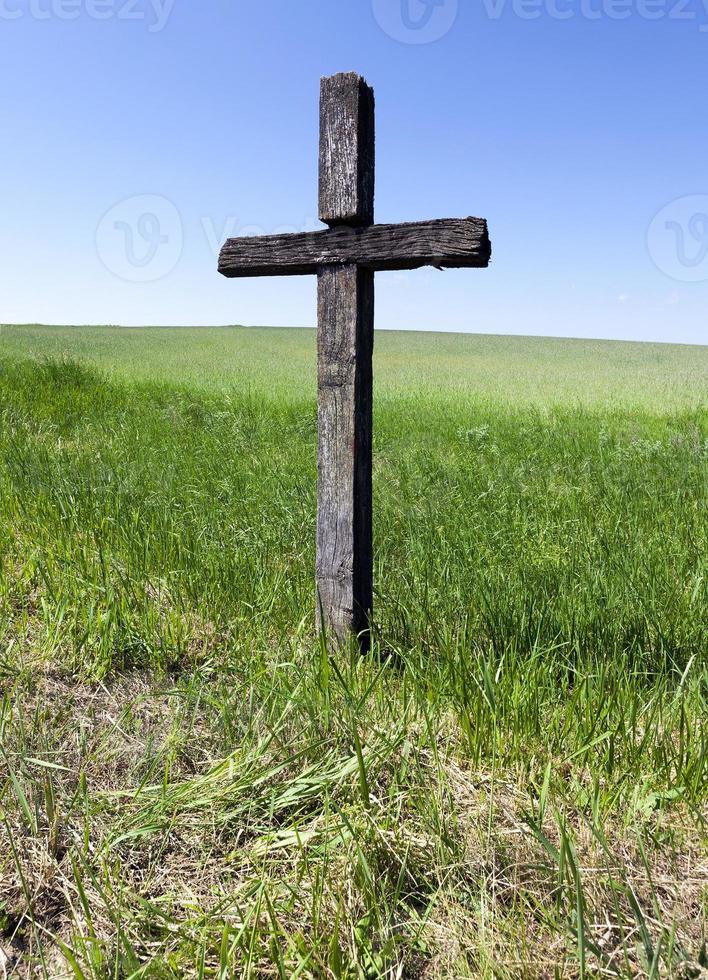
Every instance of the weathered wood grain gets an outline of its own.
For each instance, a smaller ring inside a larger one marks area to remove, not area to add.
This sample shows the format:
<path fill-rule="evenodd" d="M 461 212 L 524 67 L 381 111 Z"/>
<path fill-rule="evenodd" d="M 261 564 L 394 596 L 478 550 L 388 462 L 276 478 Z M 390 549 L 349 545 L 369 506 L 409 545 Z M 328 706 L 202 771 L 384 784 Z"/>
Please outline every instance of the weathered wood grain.
<path fill-rule="evenodd" d="M 374 219 L 375 144 L 375 115 L 374 94 L 363 78 L 354 73 L 341 73 L 321 80 L 320 109 L 319 193 L 319 218 L 326 224 L 370 225 Z"/>
<path fill-rule="evenodd" d="M 369 646 L 373 598 L 372 512 L 372 422 L 374 310 L 374 272 L 413 269 L 425 266 L 444 268 L 484 268 L 490 263 L 491 247 L 486 220 L 474 217 L 392 225 L 374 225 L 375 120 L 373 91 L 358 74 L 341 74 L 321 80 L 320 114 L 319 216 L 329 229 L 302 234 L 228 239 L 219 256 L 219 272 L 229 278 L 318 274 L 318 407 L 319 429 L 317 551 L 318 627 L 344 643 L 356 635 L 364 649 Z"/>
<path fill-rule="evenodd" d="M 326 633 L 344 642 L 357 635 L 363 648 L 368 645 L 373 593 L 372 515 L 372 361 L 374 326 L 374 272 L 357 264 L 357 256 L 348 254 L 374 218 L 374 95 L 362 78 L 353 74 L 342 74 L 322 80 L 320 118 L 319 218 L 334 227 L 316 237 L 311 270 L 318 273 L 318 413 L 319 425 L 317 558 L 318 623 Z M 276 245 L 275 254 L 281 256 L 283 251 Z M 236 255 L 244 255 L 237 245 Z"/>
<path fill-rule="evenodd" d="M 357 634 L 365 647 L 368 643 L 373 594 L 372 517 L 372 368 L 374 309 L 374 273 L 351 265 L 322 267 L 318 275 L 318 403 L 319 437 L 317 541 L 318 616 L 320 627 L 340 641 Z"/>
<path fill-rule="evenodd" d="M 230 278 L 264 276 L 315 274 L 322 266 L 356 264 L 371 271 L 406 270 L 429 266 L 444 268 L 483 268 L 488 266 L 492 251 L 485 219 L 469 217 L 462 219 L 444 219 L 414 223 L 373 225 L 368 227 L 340 227 L 314 232 L 228 240 L 223 247 L 219 261 L 219 272 Z"/>

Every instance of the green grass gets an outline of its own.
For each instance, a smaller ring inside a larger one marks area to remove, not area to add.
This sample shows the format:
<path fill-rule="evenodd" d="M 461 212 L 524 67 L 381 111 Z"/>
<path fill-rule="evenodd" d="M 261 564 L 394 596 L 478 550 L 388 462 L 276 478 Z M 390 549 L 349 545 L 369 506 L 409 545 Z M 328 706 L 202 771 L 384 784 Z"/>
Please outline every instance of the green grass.
<path fill-rule="evenodd" d="M 704 409 L 708 400 L 708 347 L 470 335 L 380 332 L 376 336 L 376 400 L 381 404 L 424 401 L 426 415 L 433 409 L 446 410 L 452 401 L 456 414 L 481 405 L 595 407 L 602 410 L 642 408 L 661 416 L 673 411 Z M 0 325 L 3 357 L 72 357 L 118 381 L 164 382 L 214 394 L 245 392 L 274 401 L 301 404 L 315 398 L 316 370 L 316 344 L 313 330 L 219 328 L 201 329 L 13 326 Z M 422 429 L 420 416 L 411 431 L 414 435 Z"/>
<path fill-rule="evenodd" d="M 376 648 L 370 659 L 335 652 L 312 637 L 316 452 L 315 345 L 312 331 L 3 327 L 0 342 L 0 959 L 21 975 L 91 977 L 490 977 L 699 976 L 706 963 L 708 735 L 705 730 L 707 615 L 708 348 L 491 337 L 385 333 L 377 335 L 375 464 Z"/>

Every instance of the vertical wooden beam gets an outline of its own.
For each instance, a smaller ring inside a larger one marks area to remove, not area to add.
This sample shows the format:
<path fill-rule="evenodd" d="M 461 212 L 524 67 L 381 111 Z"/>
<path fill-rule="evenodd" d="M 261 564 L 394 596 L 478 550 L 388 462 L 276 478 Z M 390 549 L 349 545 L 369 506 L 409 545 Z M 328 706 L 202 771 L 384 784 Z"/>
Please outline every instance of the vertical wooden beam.
<path fill-rule="evenodd" d="M 370 225 L 374 220 L 375 162 L 375 108 L 373 91 L 361 77 L 354 73 L 342 73 L 321 80 L 320 110 L 319 219 L 330 226 L 342 224 L 357 225 Z"/>
<path fill-rule="evenodd" d="M 373 594 L 372 504 L 372 424 L 374 309 L 374 273 L 353 265 L 323 267 L 318 274 L 318 404 L 319 432 L 317 551 L 318 620 L 321 627 L 343 642 L 355 634 L 368 646 Z M 348 74 L 322 80 L 320 179 L 320 219 L 329 224 L 367 225 L 373 222 L 374 174 L 374 93 L 358 75 Z"/>
<path fill-rule="evenodd" d="M 367 632 L 372 609 L 372 372 L 374 277 L 372 272 L 351 265 L 343 267 L 327 267 L 318 274 L 318 322 L 319 472 L 317 536 L 317 580 L 320 606 L 324 621 L 319 624 L 341 640 Z"/>

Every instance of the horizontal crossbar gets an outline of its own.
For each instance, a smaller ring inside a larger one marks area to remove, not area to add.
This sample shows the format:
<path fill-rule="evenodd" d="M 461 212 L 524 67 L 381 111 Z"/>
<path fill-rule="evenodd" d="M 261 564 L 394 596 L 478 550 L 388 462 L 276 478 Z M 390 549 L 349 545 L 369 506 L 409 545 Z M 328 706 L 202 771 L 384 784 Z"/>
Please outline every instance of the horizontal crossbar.
<path fill-rule="evenodd" d="M 407 270 L 428 266 L 443 268 L 483 268 L 488 266 L 491 254 L 487 223 L 484 219 L 470 217 L 463 219 L 444 219 L 425 222 L 354 227 L 339 227 L 307 233 L 229 239 L 222 248 L 219 260 L 219 272 L 229 278 L 315 274 L 323 266 L 355 264 L 374 271 Z"/>

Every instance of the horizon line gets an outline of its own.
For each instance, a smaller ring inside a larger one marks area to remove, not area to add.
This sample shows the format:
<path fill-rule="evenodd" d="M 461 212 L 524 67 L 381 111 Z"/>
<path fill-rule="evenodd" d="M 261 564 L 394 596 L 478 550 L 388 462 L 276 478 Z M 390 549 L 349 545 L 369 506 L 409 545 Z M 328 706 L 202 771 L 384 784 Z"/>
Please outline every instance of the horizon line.
<path fill-rule="evenodd" d="M 708 343 L 704 344 L 689 341 L 652 339 L 650 340 L 603 337 L 554 335 L 526 333 L 490 333 L 482 331 L 466 331 L 439 329 L 422 330 L 417 328 L 395 327 L 377 327 L 375 331 L 390 333 L 403 333 L 468 337 L 472 336 L 505 339 L 527 339 L 601 343 L 695 347 L 701 349 L 708 347 Z M 278 325 L 234 323 L 220 324 L 146 324 L 136 325 L 112 323 L 47 323 L 37 322 L 12 323 L 8 322 L 0 323 L 0 331 L 6 327 L 27 328 L 31 327 L 52 328 L 138 330 L 154 329 L 159 330 L 221 330 L 232 329 L 255 330 L 306 330 L 316 332 L 317 328 L 313 326 Z"/>

